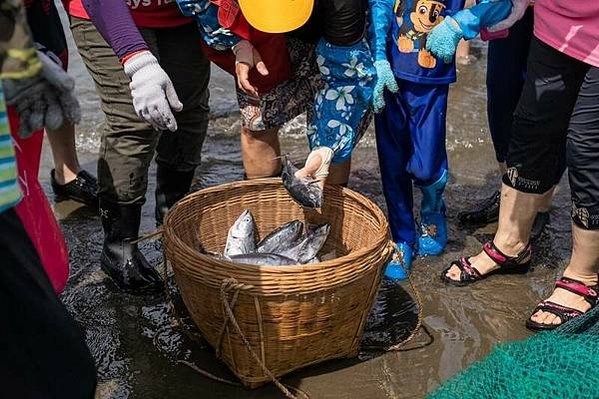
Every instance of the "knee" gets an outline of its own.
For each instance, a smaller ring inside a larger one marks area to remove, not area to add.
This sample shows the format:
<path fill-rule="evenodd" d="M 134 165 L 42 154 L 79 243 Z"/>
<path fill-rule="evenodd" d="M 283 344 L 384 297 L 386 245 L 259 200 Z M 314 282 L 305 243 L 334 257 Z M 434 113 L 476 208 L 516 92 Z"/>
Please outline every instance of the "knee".
<path fill-rule="evenodd" d="M 420 186 L 427 186 L 436 182 L 441 176 L 443 172 L 441 169 L 432 167 L 432 165 L 426 165 L 422 164 L 415 168 L 411 172 L 412 176 L 416 183 Z"/>
<path fill-rule="evenodd" d="M 279 140 L 278 135 L 279 128 L 274 128 L 263 130 L 257 131 L 241 127 L 242 144 L 249 145 L 254 145 L 264 143 L 270 145 L 277 144 Z"/>

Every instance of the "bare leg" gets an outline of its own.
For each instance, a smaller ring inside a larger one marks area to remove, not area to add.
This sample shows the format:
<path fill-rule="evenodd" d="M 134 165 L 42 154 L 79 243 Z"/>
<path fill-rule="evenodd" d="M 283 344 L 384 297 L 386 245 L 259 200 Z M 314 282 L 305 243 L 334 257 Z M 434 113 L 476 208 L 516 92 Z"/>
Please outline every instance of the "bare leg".
<path fill-rule="evenodd" d="M 471 57 L 470 56 L 470 43 L 464 40 L 460 40 L 456 50 L 456 60 L 459 65 L 469 65 L 472 61 Z"/>
<path fill-rule="evenodd" d="M 331 165 L 329 177 L 327 179 L 327 184 L 343 185 L 347 185 L 349 180 L 349 176 L 351 171 L 351 159 L 340 164 Z"/>
<path fill-rule="evenodd" d="M 582 282 L 588 286 L 596 285 L 598 280 L 599 264 L 599 231 L 595 230 L 585 230 L 573 224 L 572 228 L 573 236 L 573 247 L 571 259 L 569 264 L 563 273 L 564 277 L 571 278 Z M 585 312 L 590 308 L 590 304 L 585 301 L 583 297 L 562 289 L 558 287 L 548 299 L 549 301 Z M 552 313 L 541 311 L 537 311 L 531 318 L 534 322 L 545 324 L 561 324 L 560 318 Z"/>
<path fill-rule="evenodd" d="M 502 185 L 499 220 L 498 229 L 494 241 L 495 245 L 505 254 L 511 256 L 516 256 L 525 249 L 529 241 L 531 230 L 538 210 L 542 205 L 546 203 L 546 197 L 551 191 L 542 195 L 523 193 L 516 190 L 506 185 Z M 499 267 L 494 261 L 487 256 L 484 251 L 469 259 L 473 266 L 483 275 Z M 454 265 L 447 271 L 447 277 L 452 279 L 458 281 L 460 277 L 460 269 Z"/>
<path fill-rule="evenodd" d="M 55 178 L 58 184 L 64 185 L 74 180 L 81 169 L 77 156 L 75 142 L 75 127 L 70 124 L 66 124 L 57 130 L 50 132 L 47 135 L 52 151 L 55 168 Z"/>
<path fill-rule="evenodd" d="M 241 148 L 243 163 L 247 179 L 253 179 L 276 176 L 281 172 L 280 152 L 280 145 L 278 137 L 278 128 L 257 132 L 249 131 L 251 130 L 242 127 L 241 134 Z"/>

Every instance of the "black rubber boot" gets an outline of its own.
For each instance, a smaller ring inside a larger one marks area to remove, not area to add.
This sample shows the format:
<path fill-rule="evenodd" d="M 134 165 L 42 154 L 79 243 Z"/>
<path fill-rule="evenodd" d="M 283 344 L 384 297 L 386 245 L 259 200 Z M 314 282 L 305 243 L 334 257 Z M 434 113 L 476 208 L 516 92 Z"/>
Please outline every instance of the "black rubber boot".
<path fill-rule="evenodd" d="M 486 225 L 498 221 L 499 216 L 500 198 L 501 195 L 499 191 L 495 191 L 492 196 L 484 200 L 473 210 L 462 212 L 458 214 L 458 220 L 465 225 Z"/>
<path fill-rule="evenodd" d="M 167 212 L 174 204 L 185 196 L 189 191 L 194 174 L 194 170 L 186 172 L 174 171 L 158 165 L 156 175 L 157 184 L 155 193 L 156 203 L 155 214 L 157 225 L 162 225 Z"/>
<path fill-rule="evenodd" d="M 142 293 L 159 291 L 162 287 L 163 282 L 159 274 L 148 262 L 144 256 L 139 250 L 137 244 L 130 243 L 138 238 L 141 214 L 141 205 L 130 205 L 122 206 L 100 199 L 100 212 L 104 233 L 104 243 L 101 258 L 101 268 L 122 290 L 133 293 Z"/>

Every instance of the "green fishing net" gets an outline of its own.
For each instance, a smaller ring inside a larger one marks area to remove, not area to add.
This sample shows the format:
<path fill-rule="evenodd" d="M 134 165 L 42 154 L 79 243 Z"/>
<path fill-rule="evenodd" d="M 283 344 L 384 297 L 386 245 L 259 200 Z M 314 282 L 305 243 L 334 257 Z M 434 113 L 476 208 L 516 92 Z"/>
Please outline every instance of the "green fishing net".
<path fill-rule="evenodd" d="M 599 399 L 599 306 L 583 316 L 575 319 L 554 331 L 539 333 L 524 341 L 498 344 L 488 356 L 459 373 L 428 396 L 428 399 L 496 399 Z"/>

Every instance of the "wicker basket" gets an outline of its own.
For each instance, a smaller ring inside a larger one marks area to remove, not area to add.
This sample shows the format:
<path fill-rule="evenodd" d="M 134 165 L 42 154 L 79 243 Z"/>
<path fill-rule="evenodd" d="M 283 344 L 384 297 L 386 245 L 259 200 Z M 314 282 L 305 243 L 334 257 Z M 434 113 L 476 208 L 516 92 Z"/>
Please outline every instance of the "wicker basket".
<path fill-rule="evenodd" d="M 362 195 L 347 189 L 328 187 L 325 192 L 325 205 L 320 212 L 303 210 L 289 196 L 277 178 L 220 185 L 193 193 L 176 204 L 168 214 L 165 221 L 164 238 L 167 259 L 172 266 L 184 303 L 204 337 L 215 349 L 218 355 L 246 386 L 253 388 L 299 368 L 336 358 L 356 356 L 368 314 L 375 300 L 384 266 L 391 254 L 387 221 L 381 210 L 371 201 Z M 313 223 L 329 223 L 332 227 L 330 236 L 321 254 L 335 250 L 338 258 L 315 264 L 278 267 L 235 264 L 201 254 L 198 249 L 223 252 L 228 229 L 244 209 L 251 209 L 261 237 L 282 224 L 297 219 Z"/>

